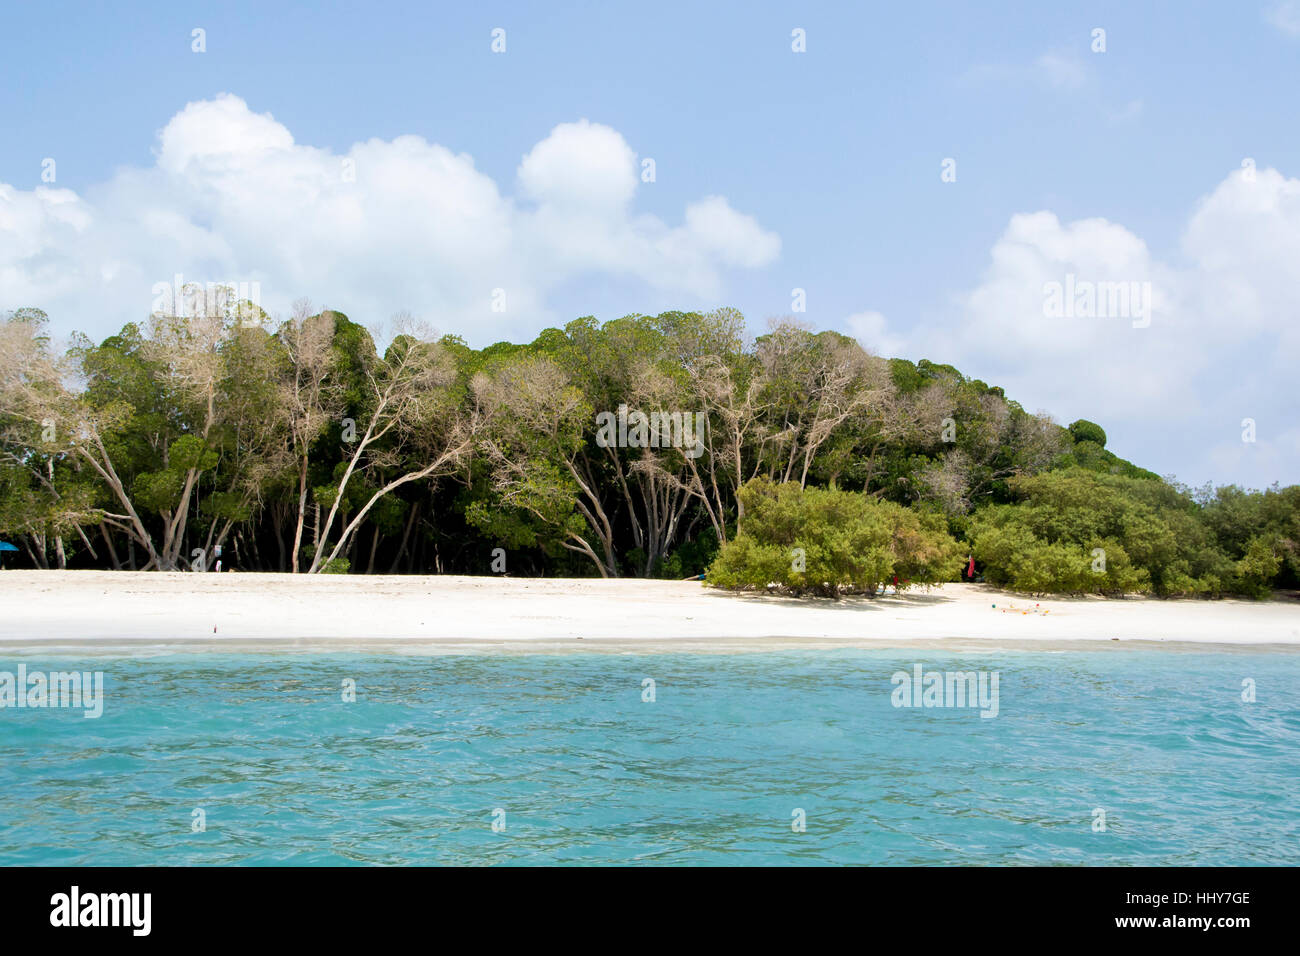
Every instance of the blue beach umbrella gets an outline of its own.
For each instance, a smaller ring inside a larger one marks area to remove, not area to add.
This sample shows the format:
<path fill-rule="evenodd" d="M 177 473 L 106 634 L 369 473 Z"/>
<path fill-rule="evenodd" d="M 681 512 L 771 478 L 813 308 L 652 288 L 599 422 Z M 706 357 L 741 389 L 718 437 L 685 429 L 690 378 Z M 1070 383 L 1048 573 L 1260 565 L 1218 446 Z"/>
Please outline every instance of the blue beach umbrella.
<path fill-rule="evenodd" d="M 18 552 L 18 547 L 7 542 L 0 541 L 0 552 Z"/>

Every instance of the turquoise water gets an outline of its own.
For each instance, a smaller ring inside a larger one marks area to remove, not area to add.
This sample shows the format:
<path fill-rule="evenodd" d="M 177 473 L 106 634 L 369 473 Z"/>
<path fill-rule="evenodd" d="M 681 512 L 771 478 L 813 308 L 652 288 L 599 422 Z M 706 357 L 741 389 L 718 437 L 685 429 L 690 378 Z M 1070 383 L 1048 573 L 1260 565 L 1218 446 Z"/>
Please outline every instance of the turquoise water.
<path fill-rule="evenodd" d="M 187 654 L 150 658 L 40 659 L 24 654 L 27 669 L 103 669 L 105 714 L 94 721 L 73 710 L 0 709 L 0 864 L 446 864 L 621 863 L 684 864 L 1300 864 L 1300 655 L 1277 652 L 1194 652 L 1113 649 L 1077 653 L 1037 651 L 961 654 L 895 649 L 726 654 L 416 656 Z M 989 720 L 973 709 L 895 708 L 890 675 L 920 662 L 928 669 L 999 672 L 999 714 Z M 356 680 L 357 702 L 342 702 L 343 680 Z M 1242 680 L 1255 681 L 1257 701 L 1242 702 Z M 1106 830 L 1094 833 L 1094 808 L 1106 810 Z M 791 829 L 796 808 L 806 813 L 806 832 Z M 643 701 L 643 679 L 655 680 L 655 701 Z M 192 832 L 196 807 L 207 816 L 204 832 Z M 17 671 L 13 655 L 0 658 L 0 671 Z M 492 829 L 496 809 L 504 810 L 504 832 Z"/>

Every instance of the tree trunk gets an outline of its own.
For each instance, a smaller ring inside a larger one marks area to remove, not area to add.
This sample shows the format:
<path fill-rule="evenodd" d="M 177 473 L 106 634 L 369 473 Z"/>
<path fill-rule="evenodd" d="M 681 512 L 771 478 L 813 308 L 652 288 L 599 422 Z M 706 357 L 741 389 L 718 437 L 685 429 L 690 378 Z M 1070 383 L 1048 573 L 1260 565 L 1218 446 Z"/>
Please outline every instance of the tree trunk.
<path fill-rule="evenodd" d="M 299 494 L 291 566 L 292 573 L 299 573 L 299 557 L 306 510 L 307 494 L 307 478 L 308 458 L 305 453 L 301 458 L 299 477 Z M 319 519 L 317 514 L 317 524 Z"/>
<path fill-rule="evenodd" d="M 32 533 L 23 539 L 23 544 L 34 567 L 44 570 L 48 568 L 48 563 L 45 558 L 44 553 L 44 546 L 42 536 Z M 36 543 L 37 547 L 33 550 L 32 542 Z"/>
<path fill-rule="evenodd" d="M 409 538 L 421 504 L 418 500 L 412 504 L 397 553 L 388 573 L 392 574 L 397 572 L 399 564 L 406 555 Z M 409 561 L 407 570 L 409 571 Z"/>
<path fill-rule="evenodd" d="M 120 571 L 122 567 L 111 538 L 104 523 L 101 521 L 99 525 L 99 529 L 108 551 L 111 562 L 115 571 Z"/>
<path fill-rule="evenodd" d="M 277 545 L 278 553 L 278 560 L 277 567 L 279 571 L 284 572 L 288 570 L 286 547 L 283 532 L 281 516 L 278 513 L 273 515 L 273 523 Z M 254 543 L 256 540 L 256 533 L 254 530 L 253 537 Z M 260 556 L 258 557 L 259 565 L 261 562 Z"/>

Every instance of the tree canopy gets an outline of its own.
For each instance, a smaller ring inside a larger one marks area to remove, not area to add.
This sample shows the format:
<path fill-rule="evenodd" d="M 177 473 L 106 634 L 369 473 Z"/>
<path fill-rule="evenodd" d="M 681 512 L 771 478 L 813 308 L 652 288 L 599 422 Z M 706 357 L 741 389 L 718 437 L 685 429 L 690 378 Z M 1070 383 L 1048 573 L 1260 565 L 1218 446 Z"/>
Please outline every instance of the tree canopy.
<path fill-rule="evenodd" d="M 97 343 L 80 336 L 56 349 L 41 311 L 21 308 L 0 320 L 0 532 L 21 546 L 17 561 L 29 566 L 169 570 L 236 569 L 297 573 L 348 572 L 707 577 L 722 587 L 779 586 L 802 592 L 873 591 L 896 576 L 913 584 L 956 579 L 970 554 L 989 581 L 1024 590 L 1260 595 L 1297 584 L 1300 488 L 1185 490 L 1113 454 L 1101 426 L 1082 419 L 1065 428 L 946 364 L 876 357 L 847 336 L 779 318 L 753 338 L 735 309 L 577 319 L 525 343 L 498 343 L 479 349 L 399 316 L 383 340 L 342 313 L 299 302 L 282 322 L 220 295 L 182 316 L 157 314 Z M 790 562 L 794 548 L 803 549 L 803 571 Z"/>

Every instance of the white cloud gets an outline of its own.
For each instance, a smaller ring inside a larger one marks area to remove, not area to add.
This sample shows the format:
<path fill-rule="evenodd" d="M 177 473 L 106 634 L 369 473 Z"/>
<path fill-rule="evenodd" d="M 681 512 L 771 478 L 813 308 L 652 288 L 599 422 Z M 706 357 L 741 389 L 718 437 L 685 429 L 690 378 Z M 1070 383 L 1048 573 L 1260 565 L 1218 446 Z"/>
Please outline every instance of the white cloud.
<path fill-rule="evenodd" d="M 1291 427 L 1290 422 L 1274 420 L 1257 422 L 1257 428 L 1263 430 L 1264 437 L 1252 443 L 1231 437 L 1209 448 L 1209 462 L 1214 475 L 1246 475 L 1261 476 L 1252 484 L 1263 485 L 1271 484 L 1271 480 L 1279 480 L 1284 484 L 1295 484 L 1295 463 L 1300 460 L 1300 428 Z"/>
<path fill-rule="evenodd" d="M 219 165 L 229 160 L 231 165 L 244 165 L 273 153 L 286 153 L 295 145 L 291 134 L 268 114 L 254 115 L 240 98 L 222 94 L 214 100 L 190 103 L 159 133 L 159 147 L 156 151 L 160 166 L 172 172 L 183 173 L 190 164 L 214 163 Z"/>
<path fill-rule="evenodd" d="M 1300 36 L 1300 3 L 1295 0 L 1283 0 L 1283 2 L 1276 3 L 1265 9 L 1265 20 L 1279 30 L 1291 36 Z"/>
<path fill-rule="evenodd" d="M 684 296 L 717 299 L 729 269 L 762 267 L 779 256 L 781 239 L 716 195 L 686 205 L 680 226 L 633 211 L 639 177 L 636 154 L 616 130 L 586 120 L 558 125 L 521 160 L 513 197 L 475 167 L 473 159 L 413 135 L 354 143 L 343 155 L 301 144 L 269 114 L 255 114 L 235 95 L 187 104 L 158 134 L 153 167 L 125 169 L 83 193 L 42 187 L 27 191 L 0 183 L 0 310 L 31 304 L 46 309 L 61 329 L 79 328 L 100 336 L 147 315 L 153 301 L 152 287 L 181 273 L 188 282 L 260 282 L 262 307 L 285 314 L 292 300 L 304 295 L 370 323 L 403 308 L 474 340 L 530 333 L 549 320 L 547 295 L 576 276 L 634 278 Z M 506 313 L 491 312 L 493 289 L 506 290 Z"/>
<path fill-rule="evenodd" d="M 1050 211 L 1014 215 L 992 249 L 990 265 L 977 286 L 958 296 L 949 315 L 906 341 L 904 354 L 950 362 L 966 373 L 1000 385 L 1032 409 L 1047 408 L 1065 422 L 1083 416 L 1103 423 L 1117 452 L 1158 470 L 1177 468 L 1180 478 L 1261 484 L 1300 479 L 1300 444 L 1296 439 L 1295 369 L 1300 366 L 1300 327 L 1294 319 L 1300 299 L 1300 182 L 1267 169 L 1232 173 L 1191 211 L 1177 263 L 1156 259 L 1141 238 L 1123 226 L 1100 218 L 1063 223 Z M 1050 282 L 1080 287 L 1085 283 L 1150 283 L 1152 301 L 1149 326 L 1137 317 L 1054 317 L 1045 305 Z M 1249 417 L 1258 422 L 1257 442 L 1251 445 L 1240 441 L 1240 421 Z M 883 327 L 872 327 L 876 336 L 889 334 Z"/>
<path fill-rule="evenodd" d="M 620 215 L 631 202 L 637 186 L 636 154 L 615 130 L 583 120 L 559 125 L 523 159 L 518 171 L 519 182 L 525 194 L 539 203 L 599 210 Z"/>
<path fill-rule="evenodd" d="M 870 352 L 885 358 L 906 357 L 905 352 L 906 344 L 904 338 L 889 333 L 886 317 L 878 311 L 863 311 L 851 315 L 844 320 L 851 336 Z"/>
<path fill-rule="evenodd" d="M 1047 80 L 1052 86 L 1065 89 L 1078 89 L 1084 85 L 1087 79 L 1086 70 L 1077 56 L 1056 52 L 1049 52 L 1040 56 L 1035 62 L 1035 68 L 1039 75 Z"/>

